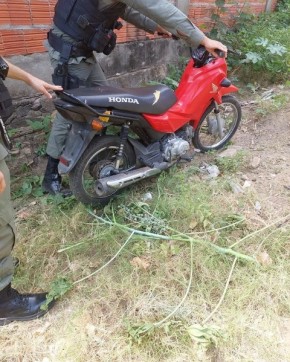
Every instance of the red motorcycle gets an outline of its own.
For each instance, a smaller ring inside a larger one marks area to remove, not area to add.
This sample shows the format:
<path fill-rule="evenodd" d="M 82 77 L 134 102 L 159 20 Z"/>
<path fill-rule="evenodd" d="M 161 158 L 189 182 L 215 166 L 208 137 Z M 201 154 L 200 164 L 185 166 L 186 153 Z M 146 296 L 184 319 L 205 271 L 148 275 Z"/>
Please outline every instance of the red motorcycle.
<path fill-rule="evenodd" d="M 218 53 L 220 57 L 216 59 L 202 47 L 191 51 L 191 58 L 183 73 L 178 87 L 175 91 L 164 85 L 157 85 L 138 88 L 120 88 L 105 86 L 90 88 L 80 88 L 57 93 L 59 98 L 55 100 L 55 107 L 71 124 L 65 147 L 60 159 L 59 170 L 60 174 L 68 174 L 70 187 L 74 195 L 80 202 L 94 206 L 107 203 L 113 195 L 127 186 L 162 172 L 182 159 L 191 160 L 190 150 L 191 144 L 202 152 L 221 149 L 235 134 L 241 120 L 241 108 L 239 102 L 230 94 L 238 90 L 227 77 L 227 65 L 222 53 Z"/>

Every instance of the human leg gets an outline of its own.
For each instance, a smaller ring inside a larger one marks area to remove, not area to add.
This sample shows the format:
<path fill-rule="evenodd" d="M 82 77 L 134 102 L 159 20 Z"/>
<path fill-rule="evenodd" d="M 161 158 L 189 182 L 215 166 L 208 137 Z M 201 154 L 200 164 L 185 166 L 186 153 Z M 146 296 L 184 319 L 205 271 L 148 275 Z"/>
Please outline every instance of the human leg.
<path fill-rule="evenodd" d="M 42 186 L 44 191 L 53 195 L 60 194 L 64 196 L 68 196 L 72 193 L 67 189 L 63 189 L 61 185 L 61 177 L 58 172 L 58 168 L 59 158 L 64 148 L 69 128 L 70 122 L 58 113 L 57 112 L 48 141 L 46 152 L 48 156 L 48 161 Z M 88 87 L 91 86 L 98 86 L 108 84 L 104 74 L 98 62 L 97 63 L 93 57 L 88 59 L 84 59 L 78 63 L 68 64 L 68 73 L 73 76 L 78 77 L 82 84 Z M 51 58 L 51 62 L 54 69 L 59 62 L 55 59 Z"/>
<path fill-rule="evenodd" d="M 41 306 L 46 300 L 46 293 L 34 294 L 27 294 L 23 295 L 17 292 L 15 289 L 11 288 L 11 283 L 15 267 L 11 254 L 15 242 L 14 225 L 13 221 L 14 217 L 14 213 L 10 196 L 10 176 L 8 168 L 4 160 L 0 160 L 0 170 L 4 176 L 6 184 L 6 187 L 4 191 L 0 193 L 0 326 L 5 325 L 16 320 L 28 320 L 37 318 L 45 314 L 46 311 L 41 310 Z M 51 303 L 48 307 L 49 310 L 52 305 Z"/>

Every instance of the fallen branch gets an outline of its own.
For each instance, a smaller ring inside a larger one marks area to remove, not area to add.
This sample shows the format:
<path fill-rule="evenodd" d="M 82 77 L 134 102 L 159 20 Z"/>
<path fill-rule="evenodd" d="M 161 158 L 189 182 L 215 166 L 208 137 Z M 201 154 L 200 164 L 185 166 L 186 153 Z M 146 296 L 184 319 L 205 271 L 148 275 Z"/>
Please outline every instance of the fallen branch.
<path fill-rule="evenodd" d="M 180 241 L 191 242 L 202 245 L 207 246 L 213 249 L 217 252 L 221 254 L 231 255 L 232 256 L 249 261 L 255 261 L 255 259 L 248 255 L 240 253 L 229 248 L 221 247 L 211 242 L 205 240 L 193 238 L 186 234 L 181 233 L 175 230 L 175 235 L 168 235 L 170 236 L 165 235 L 152 233 L 134 229 L 125 225 L 119 223 L 115 220 L 113 221 L 109 219 L 107 220 L 94 214 L 94 213 L 89 210 L 88 212 L 96 219 L 102 223 L 117 227 L 123 230 L 132 233 L 133 231 L 135 235 L 140 235 L 155 239 Z"/>

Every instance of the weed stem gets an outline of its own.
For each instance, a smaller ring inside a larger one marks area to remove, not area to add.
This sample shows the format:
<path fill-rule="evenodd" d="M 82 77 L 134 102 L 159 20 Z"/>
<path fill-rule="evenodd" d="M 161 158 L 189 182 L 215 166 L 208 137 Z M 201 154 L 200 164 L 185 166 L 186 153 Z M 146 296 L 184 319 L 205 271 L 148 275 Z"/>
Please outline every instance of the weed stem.
<path fill-rule="evenodd" d="M 134 230 L 130 235 L 126 241 L 121 247 L 115 255 L 106 263 L 103 266 L 96 270 L 92 273 L 74 282 L 73 281 L 73 286 L 74 285 L 83 281 L 91 277 L 99 272 L 107 266 L 114 260 L 117 258 L 117 257 L 129 242 L 133 236 L 134 234 Z"/>
<path fill-rule="evenodd" d="M 235 257 L 235 258 L 232 265 L 227 281 L 222 295 L 218 303 L 214 309 L 213 310 L 208 317 L 203 320 L 202 325 L 204 325 L 209 321 L 219 308 L 221 305 L 224 299 L 229 286 L 230 281 L 235 267 L 237 261 L 237 257 Z"/>
<path fill-rule="evenodd" d="M 229 248 L 232 248 L 239 244 L 245 240 L 263 231 L 268 229 L 273 226 L 274 226 L 278 223 L 280 223 L 286 219 L 290 217 L 290 214 L 287 215 L 281 218 L 276 220 L 272 223 L 262 228 L 255 231 L 250 234 L 247 235 L 230 246 Z"/>

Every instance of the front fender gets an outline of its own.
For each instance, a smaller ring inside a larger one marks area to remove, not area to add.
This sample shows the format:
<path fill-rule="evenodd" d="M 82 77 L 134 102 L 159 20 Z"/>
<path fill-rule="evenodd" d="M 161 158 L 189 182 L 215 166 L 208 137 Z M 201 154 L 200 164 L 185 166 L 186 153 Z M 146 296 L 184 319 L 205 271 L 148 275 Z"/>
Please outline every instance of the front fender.
<path fill-rule="evenodd" d="M 58 170 L 60 174 L 64 174 L 68 173 L 72 170 L 83 153 L 88 146 L 91 141 L 97 133 L 91 130 L 91 126 L 86 123 L 81 123 L 72 123 L 67 137 L 65 146 L 63 151 L 60 157 L 60 161 L 59 163 Z"/>
<path fill-rule="evenodd" d="M 231 84 L 229 87 L 221 87 L 218 92 L 214 98 L 217 102 L 219 104 L 223 103 L 222 102 L 222 97 L 227 94 L 235 92 L 239 91 L 237 90 L 239 89 L 235 86 Z"/>

